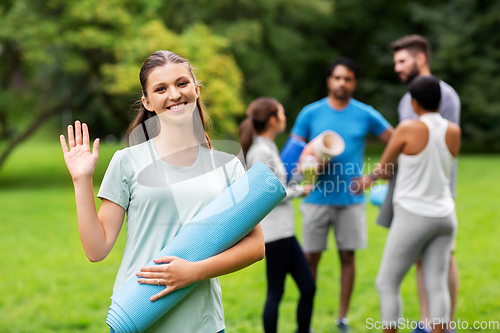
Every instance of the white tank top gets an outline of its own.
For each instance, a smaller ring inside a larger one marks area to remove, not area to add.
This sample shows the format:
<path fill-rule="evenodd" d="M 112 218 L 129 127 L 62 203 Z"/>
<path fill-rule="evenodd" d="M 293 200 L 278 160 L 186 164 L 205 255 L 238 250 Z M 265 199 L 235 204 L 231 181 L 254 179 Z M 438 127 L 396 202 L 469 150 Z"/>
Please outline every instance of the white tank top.
<path fill-rule="evenodd" d="M 453 212 L 455 207 L 450 188 L 450 178 L 455 157 L 451 154 L 446 143 L 446 134 L 449 122 L 436 112 L 423 114 L 419 119 L 428 127 L 428 140 L 427 144 L 422 151 L 415 155 L 408 155 L 401 153 L 398 159 L 398 175 L 396 179 L 393 202 L 413 214 L 428 217 L 445 217 L 449 215 Z"/>

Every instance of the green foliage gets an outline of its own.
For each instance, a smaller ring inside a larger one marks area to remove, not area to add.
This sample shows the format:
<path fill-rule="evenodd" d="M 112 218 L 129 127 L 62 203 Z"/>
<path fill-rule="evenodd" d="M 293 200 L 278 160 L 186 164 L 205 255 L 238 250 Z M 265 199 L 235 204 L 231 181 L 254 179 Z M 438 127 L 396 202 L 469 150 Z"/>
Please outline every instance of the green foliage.
<path fill-rule="evenodd" d="M 69 1 L 65 0 L 37 1 L 17 0 L 0 8 L 0 43 L 3 52 L 0 57 L 0 79 L 2 90 L 0 97 L 0 136 L 5 140 L 15 140 L 11 132 L 22 132 L 29 121 L 63 103 L 62 109 L 71 109 L 75 115 L 88 123 L 93 134 L 104 135 L 111 133 L 120 134 L 130 122 L 129 112 L 134 100 L 138 100 L 141 91 L 138 76 L 143 61 L 152 53 L 160 49 L 169 49 L 189 59 L 198 70 L 198 75 L 210 94 L 202 93 L 202 97 L 209 106 L 214 119 L 214 128 L 217 132 L 237 135 L 237 123 L 234 117 L 241 115 L 244 109 L 241 93 L 242 85 L 242 76 L 228 48 L 229 42 L 223 37 L 214 35 L 208 27 L 201 23 L 189 25 L 180 33 L 169 30 L 159 15 L 158 9 L 162 5 L 162 1 L 131 1 L 123 0 Z M 21 108 L 24 120 L 19 122 L 16 118 Z M 14 104 L 10 101 L 13 96 L 17 97 Z"/>
<path fill-rule="evenodd" d="M 462 123 L 465 149 L 500 151 L 500 104 L 496 93 L 500 87 L 500 37 L 496 32 L 500 27 L 500 2 L 473 0 L 371 0 L 256 0 L 222 0 L 218 1 L 196 0 L 89 0 L 81 1 L 59 0 L 3 0 L 0 6 L 0 146 L 22 136 L 24 130 L 41 116 L 57 114 L 62 110 L 72 110 L 73 116 L 89 123 L 93 136 L 122 133 L 132 118 L 131 106 L 140 96 L 138 72 L 144 59 L 157 49 L 169 49 L 188 58 L 198 70 L 196 74 L 203 83 L 202 98 L 208 106 L 217 136 L 235 136 L 246 104 L 260 96 L 273 96 L 284 103 L 290 128 L 302 107 L 326 95 L 325 72 L 330 62 L 339 55 L 351 57 L 360 67 L 361 79 L 354 97 L 375 107 L 393 124 L 397 124 L 396 105 L 408 87 L 399 83 L 394 71 L 389 44 L 403 35 L 417 33 L 428 38 L 433 48 L 432 72 L 456 88 L 462 100 Z"/>
<path fill-rule="evenodd" d="M 282 0 L 238 1 L 172 0 L 165 4 L 165 21 L 174 31 L 182 31 L 188 22 L 202 22 L 211 27 L 214 32 L 227 38 L 230 43 L 230 49 L 244 75 L 244 100 L 248 103 L 255 98 L 262 96 L 275 97 L 283 103 L 291 121 L 304 105 L 324 96 L 326 92 L 325 83 L 325 69 L 336 52 L 327 44 L 331 17 L 334 13 L 333 1 L 327 0 L 304 1 L 300 0 L 286 1 Z"/>
<path fill-rule="evenodd" d="M 466 145 L 477 150 L 500 150 L 500 102 L 498 95 L 500 88 L 500 36 L 496 32 L 500 31 L 500 1 L 457 0 L 442 3 L 433 8 L 422 6 L 416 3 L 411 6 L 416 20 L 429 29 L 429 35 L 436 45 L 433 66 L 437 75 L 452 84 L 462 98 L 462 107 L 463 111 L 461 122 L 465 137 Z"/>
<path fill-rule="evenodd" d="M 500 1 L 463 0 L 437 1 L 424 0 L 420 1 L 350 0 L 336 0 L 334 14 L 331 18 L 331 33 L 328 38 L 330 47 L 339 53 L 353 58 L 358 64 L 361 70 L 361 80 L 355 97 L 375 107 L 393 124 L 397 123 L 397 103 L 408 87 L 398 82 L 393 70 L 392 54 L 389 47 L 390 43 L 407 34 L 421 34 L 430 41 L 433 51 L 431 66 L 432 73 L 453 86 L 461 98 L 462 106 L 461 124 L 463 131 L 464 148 L 470 151 L 500 151 L 500 103 L 498 97 L 500 85 L 500 36 L 496 33 L 500 28 Z"/>
<path fill-rule="evenodd" d="M 500 105 L 497 95 L 500 85 L 499 67 L 500 59 L 500 41 L 497 32 L 500 27 L 500 1 L 462 0 L 423 0 L 419 1 L 403 0 L 323 0 L 305 1 L 297 0 L 239 1 L 171 0 L 163 7 L 164 19 L 173 30 L 182 31 L 188 22 L 203 22 L 230 41 L 230 48 L 239 66 L 243 72 L 246 102 L 263 95 L 275 97 L 282 101 L 287 111 L 290 126 L 302 107 L 326 95 L 325 71 L 330 61 L 341 54 L 350 57 L 360 66 L 361 77 L 355 98 L 372 105 L 384 115 L 393 125 L 397 124 L 397 103 L 408 88 L 399 82 L 393 70 L 392 54 L 389 47 L 390 43 L 404 35 L 418 33 L 428 38 L 434 50 L 431 65 L 432 72 L 453 86 L 461 97 L 462 105 L 462 120 L 465 148 L 500 151 Z"/>

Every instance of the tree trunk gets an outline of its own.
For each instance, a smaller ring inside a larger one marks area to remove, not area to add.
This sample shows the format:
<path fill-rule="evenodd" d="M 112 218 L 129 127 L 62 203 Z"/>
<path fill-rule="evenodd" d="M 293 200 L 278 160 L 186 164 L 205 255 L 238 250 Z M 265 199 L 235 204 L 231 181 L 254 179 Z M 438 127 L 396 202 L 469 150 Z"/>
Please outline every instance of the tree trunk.
<path fill-rule="evenodd" d="M 20 136 L 9 142 L 5 150 L 1 153 L 0 158 L 0 170 L 10 154 L 14 149 L 15 147 L 28 138 L 38 130 L 44 122 L 45 123 L 52 116 L 60 112 L 65 108 L 69 106 L 69 102 L 65 101 L 50 109 L 42 112 Z"/>

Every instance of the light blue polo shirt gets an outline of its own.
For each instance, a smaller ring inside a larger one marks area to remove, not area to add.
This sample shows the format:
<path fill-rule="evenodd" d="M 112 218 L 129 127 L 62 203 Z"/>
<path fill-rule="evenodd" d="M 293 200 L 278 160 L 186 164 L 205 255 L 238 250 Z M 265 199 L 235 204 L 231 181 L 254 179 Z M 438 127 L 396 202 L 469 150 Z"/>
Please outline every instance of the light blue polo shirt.
<path fill-rule="evenodd" d="M 298 115 L 291 133 L 310 141 L 326 130 L 332 130 L 338 133 L 345 142 L 345 149 L 343 153 L 331 160 L 319 177 L 317 185 L 313 191 L 304 199 L 304 203 L 342 206 L 363 203 L 365 202 L 364 194 L 360 195 L 353 194 L 349 188 L 353 189 L 352 184 L 352 178 L 360 176 L 364 173 L 364 156 L 366 136 L 370 133 L 376 136 L 381 134 L 391 126 L 384 117 L 372 107 L 351 98 L 348 105 L 343 110 L 336 110 L 329 105 L 327 97 L 316 102 L 305 106 Z"/>

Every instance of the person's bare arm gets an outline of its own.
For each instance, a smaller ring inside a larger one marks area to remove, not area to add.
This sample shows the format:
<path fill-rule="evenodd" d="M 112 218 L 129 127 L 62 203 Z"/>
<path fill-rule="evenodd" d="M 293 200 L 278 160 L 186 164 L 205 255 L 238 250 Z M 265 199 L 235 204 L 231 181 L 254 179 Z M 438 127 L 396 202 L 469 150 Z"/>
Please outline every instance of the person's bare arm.
<path fill-rule="evenodd" d="M 94 262 L 103 260 L 110 252 L 117 238 L 123 222 L 125 211 L 121 206 L 108 200 L 103 200 L 98 214 L 96 209 L 92 178 L 98 159 L 99 153 L 99 138 L 94 141 L 92 152 L 90 151 L 89 140 L 89 134 L 87 125 L 76 121 L 74 134 L 72 125 L 68 125 L 68 136 L 69 148 L 63 135 L 60 136 L 60 140 L 66 165 L 70 173 L 74 183 L 78 220 L 79 232 L 83 247 L 87 256 L 90 261 Z"/>
<path fill-rule="evenodd" d="M 457 157 L 460 149 L 461 143 L 461 131 L 460 127 L 452 122 L 449 122 L 448 131 L 447 129 L 445 141 L 451 154 L 455 157 Z"/>
<path fill-rule="evenodd" d="M 371 187 L 376 180 L 376 178 L 372 178 L 374 175 L 362 175 L 358 177 L 353 177 L 351 181 L 356 185 L 352 187 L 355 193 L 359 195 L 365 190 Z M 384 132 L 377 136 L 378 140 L 385 144 L 387 144 L 390 140 L 393 135 L 394 131 L 393 127 L 389 126 Z"/>
<path fill-rule="evenodd" d="M 385 144 L 387 144 L 389 141 L 394 131 L 393 127 L 391 126 L 389 126 L 386 130 L 379 135 L 377 137 L 378 140 Z"/>
<path fill-rule="evenodd" d="M 394 163 L 399 155 L 403 150 L 408 141 L 414 133 L 418 122 L 411 120 L 407 120 L 401 122 L 396 128 L 389 141 L 381 157 L 380 161 L 375 168 L 374 173 L 377 177 L 384 179 L 388 179 L 392 174 L 394 167 Z"/>

